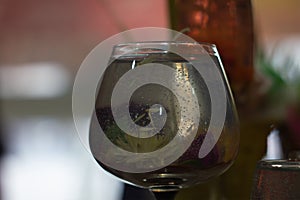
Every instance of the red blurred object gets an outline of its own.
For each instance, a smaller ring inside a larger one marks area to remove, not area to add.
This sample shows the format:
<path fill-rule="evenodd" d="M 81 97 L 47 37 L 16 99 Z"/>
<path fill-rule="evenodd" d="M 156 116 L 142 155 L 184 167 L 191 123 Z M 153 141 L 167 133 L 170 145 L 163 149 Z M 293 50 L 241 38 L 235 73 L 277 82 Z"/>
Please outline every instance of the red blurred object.
<path fill-rule="evenodd" d="M 186 33 L 197 41 L 217 44 L 223 63 L 234 93 L 236 94 L 238 103 L 241 99 L 242 93 L 246 93 L 245 92 L 253 79 L 254 70 L 253 63 L 254 38 L 252 9 L 251 0 L 193 0 L 188 3 L 184 0 L 170 0 L 171 18 L 172 27 L 176 30 L 182 30 L 188 28 L 190 31 Z"/>

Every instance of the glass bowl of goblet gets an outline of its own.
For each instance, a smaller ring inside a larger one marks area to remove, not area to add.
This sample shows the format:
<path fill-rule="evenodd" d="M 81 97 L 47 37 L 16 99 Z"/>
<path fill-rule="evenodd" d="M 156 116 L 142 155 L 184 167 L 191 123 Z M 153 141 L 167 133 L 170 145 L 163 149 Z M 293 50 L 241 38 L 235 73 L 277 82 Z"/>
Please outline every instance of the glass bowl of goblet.
<path fill-rule="evenodd" d="M 114 46 L 108 66 L 99 82 L 96 97 L 95 110 L 91 121 L 89 137 L 90 149 L 97 162 L 107 172 L 130 184 L 151 190 L 158 199 L 174 196 L 176 191 L 205 182 L 212 178 L 220 175 L 230 167 L 237 155 L 239 143 L 239 123 L 233 98 L 219 54 L 216 46 L 212 44 L 164 41 L 156 42 L 140 42 L 121 44 Z"/>

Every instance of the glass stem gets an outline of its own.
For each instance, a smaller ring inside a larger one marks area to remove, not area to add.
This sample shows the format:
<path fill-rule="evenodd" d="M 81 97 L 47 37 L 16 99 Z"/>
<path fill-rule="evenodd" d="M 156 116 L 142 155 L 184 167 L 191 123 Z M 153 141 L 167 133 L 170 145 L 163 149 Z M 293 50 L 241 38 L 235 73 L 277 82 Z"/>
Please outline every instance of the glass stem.
<path fill-rule="evenodd" d="M 174 191 L 162 192 L 154 192 L 152 191 L 156 199 L 157 200 L 174 200 L 176 195 L 178 191 Z"/>

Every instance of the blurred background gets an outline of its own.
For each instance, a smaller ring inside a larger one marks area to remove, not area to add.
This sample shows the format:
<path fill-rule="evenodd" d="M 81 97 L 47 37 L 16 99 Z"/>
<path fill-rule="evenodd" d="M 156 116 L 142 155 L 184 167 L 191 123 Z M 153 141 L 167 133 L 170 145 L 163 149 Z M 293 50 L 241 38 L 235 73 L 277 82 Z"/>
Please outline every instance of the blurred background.
<path fill-rule="evenodd" d="M 72 116 L 71 101 L 73 81 L 81 63 L 87 54 L 99 43 L 110 36 L 130 28 L 150 26 L 170 28 L 169 9 L 168 0 L 129 0 L 123 1 L 107 0 L 0 0 L 0 119 L 1 143 L 0 196 L 1 200 L 36 200 L 41 199 L 48 200 L 99 200 L 122 200 L 124 185 L 101 170 L 81 144 L 74 127 Z M 290 71 L 286 71 L 286 62 L 292 63 L 291 66 L 300 66 L 300 0 L 295 0 L 252 0 L 255 24 L 255 32 L 257 47 L 262 51 L 276 73 L 282 74 L 281 78 L 286 82 L 296 79 L 300 69 L 295 67 Z"/>

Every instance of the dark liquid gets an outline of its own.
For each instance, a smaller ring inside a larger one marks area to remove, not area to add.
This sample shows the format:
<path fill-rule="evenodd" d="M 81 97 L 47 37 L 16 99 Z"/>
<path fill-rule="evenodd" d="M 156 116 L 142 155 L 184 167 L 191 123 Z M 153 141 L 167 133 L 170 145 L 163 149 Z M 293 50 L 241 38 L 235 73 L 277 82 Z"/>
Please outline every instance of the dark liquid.
<path fill-rule="evenodd" d="M 201 160 L 198 156 L 199 151 L 205 137 L 210 120 L 210 100 L 204 80 L 196 70 L 184 60 L 180 58 L 171 56 L 174 62 L 170 62 L 170 55 L 166 54 L 156 54 L 155 59 L 151 58 L 151 62 L 158 62 L 176 69 L 178 78 L 187 78 L 193 87 L 196 96 L 200 104 L 200 119 L 197 134 L 191 145 L 181 157 L 169 165 L 158 170 L 145 173 L 130 173 L 116 170 L 96 159 L 102 168 L 120 178 L 127 181 L 132 184 L 143 187 L 150 188 L 154 191 L 169 191 L 191 186 L 206 181 L 211 178 L 222 174 L 232 163 L 237 153 L 238 139 L 238 127 L 236 117 L 232 111 L 228 110 L 225 126 L 221 135 L 217 143 L 209 154 Z M 165 146 L 173 139 L 177 132 L 180 118 L 184 113 L 177 112 L 180 106 L 175 96 L 168 89 L 155 84 L 148 84 L 138 89 L 133 95 L 129 104 L 129 112 L 132 119 L 138 126 L 146 126 L 151 120 L 148 114 L 148 110 L 151 105 L 159 103 L 165 108 L 167 115 L 167 120 L 162 130 L 155 135 L 149 138 L 139 138 L 131 136 L 123 132 L 117 125 L 113 117 L 110 105 L 111 94 L 115 85 L 122 75 L 131 69 L 132 59 L 127 57 L 113 62 L 106 72 L 100 86 L 96 106 L 96 112 L 98 121 L 107 138 L 113 143 L 124 150 L 137 153 L 145 153 L 154 151 Z M 134 58 L 137 63 L 144 61 L 147 57 Z M 93 154 L 97 152 L 97 145 L 91 146 Z M 179 70 L 177 66 L 182 66 Z M 95 137 L 96 134 L 90 134 Z M 94 139 L 90 137 L 90 141 Z M 185 103 L 188 104 L 189 100 Z"/>
<path fill-rule="evenodd" d="M 277 200 L 288 199 L 300 199 L 300 192 L 299 188 L 300 182 L 300 173 L 299 162 L 285 162 L 287 163 L 278 162 L 276 167 L 274 163 L 273 167 L 260 165 L 258 166 L 254 183 L 254 186 L 251 199 L 258 199 L 262 200 L 267 199 Z M 265 161 L 261 161 L 262 164 Z"/>
<path fill-rule="evenodd" d="M 129 173 L 116 170 L 105 165 L 96 159 L 103 168 L 113 174 L 123 179 L 140 186 L 160 190 L 175 190 L 183 187 L 187 187 L 194 184 L 204 182 L 211 178 L 220 174 L 228 168 L 231 164 L 231 159 L 227 162 L 222 161 L 221 153 L 217 146 L 203 159 L 198 159 L 198 153 L 204 138 L 205 134 L 198 134 L 198 135 L 189 148 L 178 160 L 167 166 L 162 169 L 146 173 Z M 121 148 L 134 152 L 139 152 L 152 151 L 152 147 L 158 148 L 171 139 L 167 132 L 160 133 L 152 138 L 142 140 L 138 138 L 133 138 L 128 136 L 122 137 L 122 131 L 113 133 L 114 132 L 110 129 L 115 126 L 114 122 L 108 119 L 112 119 L 112 114 L 110 114 L 110 109 L 106 108 L 97 110 L 98 119 L 105 132 L 112 134 L 107 136 L 110 140 Z M 150 142 L 152 145 L 150 149 L 147 147 L 143 146 Z M 147 121 L 147 117 L 143 120 Z M 118 136 L 113 134 L 121 134 Z"/>

